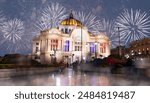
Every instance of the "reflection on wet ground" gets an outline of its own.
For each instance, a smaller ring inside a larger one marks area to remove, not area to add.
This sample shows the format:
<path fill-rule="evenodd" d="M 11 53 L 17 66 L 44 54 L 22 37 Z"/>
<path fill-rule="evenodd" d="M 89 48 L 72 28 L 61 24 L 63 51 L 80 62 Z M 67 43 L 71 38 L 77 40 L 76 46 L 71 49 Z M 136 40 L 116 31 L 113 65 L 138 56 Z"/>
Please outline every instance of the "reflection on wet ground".
<path fill-rule="evenodd" d="M 129 76 L 122 74 L 112 74 L 109 72 L 81 72 L 81 70 L 77 70 L 75 71 L 71 68 L 67 68 L 62 71 L 53 72 L 45 74 L 40 75 L 24 76 L 9 78 L 0 78 L 0 85 L 13 86 L 133 86 L 143 86 L 150 85 L 150 79 L 143 76 L 137 75 L 127 75 Z"/>

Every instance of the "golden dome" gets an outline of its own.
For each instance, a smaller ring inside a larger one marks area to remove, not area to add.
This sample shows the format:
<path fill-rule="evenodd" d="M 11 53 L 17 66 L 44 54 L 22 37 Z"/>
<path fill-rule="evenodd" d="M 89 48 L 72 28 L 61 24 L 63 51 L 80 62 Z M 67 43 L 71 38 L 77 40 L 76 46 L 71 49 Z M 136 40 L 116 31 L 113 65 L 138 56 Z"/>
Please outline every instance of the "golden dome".
<path fill-rule="evenodd" d="M 66 19 L 61 21 L 60 24 L 63 25 L 77 26 L 82 26 L 82 23 L 78 20 L 74 18 L 72 13 L 71 12 L 69 18 Z"/>

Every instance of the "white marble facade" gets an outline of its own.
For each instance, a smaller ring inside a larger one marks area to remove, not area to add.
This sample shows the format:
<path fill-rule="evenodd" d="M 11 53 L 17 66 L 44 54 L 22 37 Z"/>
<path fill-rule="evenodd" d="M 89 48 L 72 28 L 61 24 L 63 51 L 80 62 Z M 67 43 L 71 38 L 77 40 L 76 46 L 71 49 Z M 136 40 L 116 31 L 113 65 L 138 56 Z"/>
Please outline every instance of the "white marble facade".
<path fill-rule="evenodd" d="M 45 30 L 40 32 L 40 34 L 35 37 L 34 38 L 32 42 L 33 47 L 32 50 L 32 58 L 42 63 L 50 63 L 54 61 L 55 60 L 58 62 L 62 61 L 71 63 L 75 61 L 82 61 L 80 60 L 88 61 L 94 58 L 106 57 L 110 55 L 110 43 L 109 39 L 104 32 L 103 34 L 102 32 L 96 35 L 93 34 L 89 32 L 87 28 L 83 26 L 81 22 L 73 18 L 73 16 L 71 17 L 66 19 L 61 22 L 58 28 L 53 28 Z"/>

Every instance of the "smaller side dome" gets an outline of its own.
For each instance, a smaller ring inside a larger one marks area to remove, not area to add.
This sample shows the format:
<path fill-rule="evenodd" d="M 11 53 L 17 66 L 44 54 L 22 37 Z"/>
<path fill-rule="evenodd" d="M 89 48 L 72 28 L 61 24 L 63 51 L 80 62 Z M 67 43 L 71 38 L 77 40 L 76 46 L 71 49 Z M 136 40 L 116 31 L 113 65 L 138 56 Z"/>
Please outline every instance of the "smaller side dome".
<path fill-rule="evenodd" d="M 106 33 L 102 32 L 97 35 L 98 38 L 107 39 L 109 40 L 109 38 Z"/>
<path fill-rule="evenodd" d="M 56 28 L 53 28 L 49 30 L 49 34 L 61 34 L 61 31 Z"/>

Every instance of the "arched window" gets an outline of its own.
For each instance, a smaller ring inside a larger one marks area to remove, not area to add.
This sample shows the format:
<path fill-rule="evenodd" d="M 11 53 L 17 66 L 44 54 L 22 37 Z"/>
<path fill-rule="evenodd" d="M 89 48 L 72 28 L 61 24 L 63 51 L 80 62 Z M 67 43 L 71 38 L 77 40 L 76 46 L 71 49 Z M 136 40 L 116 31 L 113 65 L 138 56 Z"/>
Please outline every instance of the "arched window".
<path fill-rule="evenodd" d="M 68 33 L 68 29 L 66 27 L 65 32 L 66 33 Z"/>
<path fill-rule="evenodd" d="M 106 43 L 100 43 L 100 53 L 106 53 Z"/>
<path fill-rule="evenodd" d="M 61 30 L 64 34 L 64 29 L 62 29 Z"/>
<path fill-rule="evenodd" d="M 71 33 L 71 31 L 73 30 L 69 29 L 69 33 Z"/>

